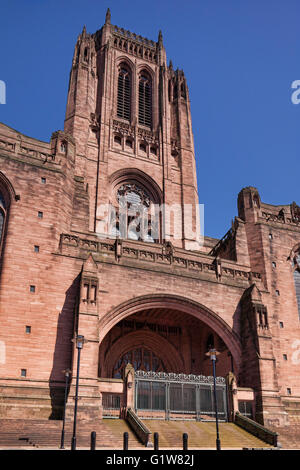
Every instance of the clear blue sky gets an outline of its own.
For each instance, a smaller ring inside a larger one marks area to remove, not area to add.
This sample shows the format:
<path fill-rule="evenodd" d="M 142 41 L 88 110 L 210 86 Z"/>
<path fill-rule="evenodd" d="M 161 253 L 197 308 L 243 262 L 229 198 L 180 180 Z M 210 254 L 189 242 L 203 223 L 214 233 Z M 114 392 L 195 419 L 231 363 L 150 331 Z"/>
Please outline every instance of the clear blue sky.
<path fill-rule="evenodd" d="M 168 60 L 172 59 L 174 67 L 185 71 L 189 86 L 198 175 L 199 199 L 205 206 L 205 236 L 222 237 L 230 226 L 231 220 L 237 213 L 236 198 L 241 188 L 249 185 L 257 187 L 264 202 L 275 204 L 288 204 L 295 200 L 299 205 L 300 106 L 291 103 L 291 82 L 300 79 L 300 1 L 295 0 L 154 0 L 147 2 L 133 0 L 10 0 L 0 5 L 1 26 L 0 31 L 1 56 L 0 79 L 7 83 L 7 105 L 0 105 L 0 120 L 25 134 L 48 142 L 52 132 L 63 127 L 69 73 L 76 39 L 85 23 L 88 32 L 93 33 L 103 25 L 107 6 L 111 9 L 112 23 L 157 41 L 158 31 L 162 29 Z"/>

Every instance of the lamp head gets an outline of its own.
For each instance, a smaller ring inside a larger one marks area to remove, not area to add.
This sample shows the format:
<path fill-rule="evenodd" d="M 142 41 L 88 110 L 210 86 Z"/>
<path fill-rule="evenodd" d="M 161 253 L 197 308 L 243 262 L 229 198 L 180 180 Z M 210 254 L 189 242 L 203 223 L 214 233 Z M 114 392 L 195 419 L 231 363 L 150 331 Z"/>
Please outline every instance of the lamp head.
<path fill-rule="evenodd" d="M 82 335 L 76 335 L 71 341 L 76 344 L 76 348 L 78 349 L 82 349 L 84 344 L 85 343 L 89 341 L 85 340 L 84 336 Z"/>
<path fill-rule="evenodd" d="M 76 345 L 77 349 L 82 349 L 84 344 L 84 336 L 82 335 L 77 335 L 76 341 Z"/>
<path fill-rule="evenodd" d="M 212 361 L 216 361 L 217 355 L 221 354 L 215 349 L 213 348 L 209 350 L 206 354 L 208 356 L 209 356 Z"/>

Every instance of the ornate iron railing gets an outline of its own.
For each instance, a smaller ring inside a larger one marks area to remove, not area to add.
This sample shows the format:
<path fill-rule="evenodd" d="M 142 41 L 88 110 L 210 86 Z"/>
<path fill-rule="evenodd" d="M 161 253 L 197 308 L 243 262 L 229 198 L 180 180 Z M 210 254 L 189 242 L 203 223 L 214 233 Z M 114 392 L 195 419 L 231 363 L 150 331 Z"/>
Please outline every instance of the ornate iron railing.
<path fill-rule="evenodd" d="M 154 417 L 164 419 L 182 419 L 210 420 L 215 419 L 215 413 L 213 391 L 214 381 L 212 376 L 179 374 L 173 373 L 135 371 L 135 407 L 136 413 L 144 417 Z M 225 378 L 221 377 L 216 377 L 216 388 L 219 419 L 226 421 L 228 416 L 227 409 L 227 391 Z"/>
<path fill-rule="evenodd" d="M 205 383 L 213 384 L 214 379 L 213 376 L 196 375 L 192 374 L 187 374 L 179 373 L 181 374 L 173 373 L 158 372 L 148 371 L 135 371 L 135 379 L 145 380 L 162 381 L 176 382 L 185 383 Z M 219 384 L 225 385 L 226 381 L 224 377 L 216 377 L 216 383 Z"/>

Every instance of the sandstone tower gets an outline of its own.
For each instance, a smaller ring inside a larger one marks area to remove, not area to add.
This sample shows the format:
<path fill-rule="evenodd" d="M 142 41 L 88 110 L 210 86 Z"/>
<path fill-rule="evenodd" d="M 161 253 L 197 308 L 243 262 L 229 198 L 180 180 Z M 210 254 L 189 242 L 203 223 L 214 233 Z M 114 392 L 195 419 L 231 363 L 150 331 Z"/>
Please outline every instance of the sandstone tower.
<path fill-rule="evenodd" d="M 119 416 L 131 406 L 142 416 L 169 417 L 187 412 L 196 420 L 213 413 L 211 398 L 211 364 L 205 353 L 214 346 L 218 351 L 219 395 L 223 419 L 233 419 L 238 409 L 268 427 L 296 422 L 300 401 L 299 363 L 300 259 L 300 209 L 296 203 L 276 206 L 262 202 L 257 189 L 249 185 L 238 194 L 238 212 L 224 238 L 200 237 L 196 170 L 188 86 L 183 71 L 168 65 L 161 31 L 156 43 L 112 24 L 109 10 L 103 27 L 92 35 L 84 28 L 77 41 L 71 67 L 64 129 L 53 133 L 49 142 L 42 142 L 0 124 L 0 310 L 1 326 L 0 349 L 0 416 L 7 418 L 62 418 L 65 369 L 72 369 L 72 380 L 68 392 L 67 417 L 73 417 L 77 356 L 74 339 L 81 334 L 86 339 L 81 355 L 78 417 L 96 420 L 108 414 Z M 173 394 L 165 401 L 163 389 Z M 179 408 L 183 397 L 188 409 Z M 150 389 L 158 391 L 155 397 L 148 393 Z"/>
<path fill-rule="evenodd" d="M 199 232 L 196 240 L 196 218 L 198 202 L 196 170 L 188 88 L 183 71 L 173 70 L 172 63 L 168 66 L 161 31 L 157 43 L 112 25 L 109 10 L 104 26 L 94 34 L 87 34 L 85 27 L 77 40 L 71 69 L 65 125 L 65 133 L 72 135 L 76 143 L 76 175 L 81 177 L 89 188 L 89 221 L 86 217 L 74 220 L 74 229 L 106 233 L 107 228 L 103 219 L 104 215 L 100 208 L 108 204 L 116 204 L 116 195 L 119 189 L 132 180 L 138 186 L 141 196 L 162 207 L 157 224 L 157 241 L 170 240 L 176 246 L 186 249 L 194 249 L 199 247 Z M 176 211 L 176 224 L 173 219 L 172 213 Z M 169 208 L 173 211 L 170 215 Z"/>

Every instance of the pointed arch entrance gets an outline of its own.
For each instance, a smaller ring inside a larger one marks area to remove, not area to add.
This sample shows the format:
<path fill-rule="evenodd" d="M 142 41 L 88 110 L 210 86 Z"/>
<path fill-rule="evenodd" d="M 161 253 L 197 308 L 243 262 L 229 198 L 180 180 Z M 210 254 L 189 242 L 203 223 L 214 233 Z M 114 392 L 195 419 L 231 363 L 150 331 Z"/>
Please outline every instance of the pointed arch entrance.
<path fill-rule="evenodd" d="M 195 301 L 179 296 L 160 294 L 136 297 L 123 303 L 106 314 L 100 321 L 99 378 L 108 381 L 123 380 L 124 394 L 119 399 L 126 407 L 128 392 L 126 382 L 126 370 L 132 366 L 135 385 L 130 405 L 138 408 L 142 405 L 147 408 L 143 411 L 148 417 L 149 413 L 161 413 L 165 417 L 165 411 L 155 409 L 155 406 L 165 407 L 167 403 L 189 403 L 187 412 L 199 416 L 204 414 L 202 408 L 193 409 L 201 403 L 205 403 L 205 413 L 208 417 L 212 412 L 212 383 L 210 382 L 212 373 L 211 364 L 206 355 L 207 348 L 213 346 L 219 350 L 217 373 L 221 381 L 232 369 L 232 363 L 237 371 L 240 365 L 240 345 L 237 337 L 228 324 L 215 313 Z M 226 387 L 224 382 L 219 384 L 220 403 L 226 416 Z M 167 377 L 180 377 L 178 384 L 168 383 Z M 167 378 L 164 385 L 160 378 Z M 155 380 L 147 380 L 153 375 Z M 145 378 L 137 374 L 146 374 Z M 170 408 L 168 412 L 176 412 Z"/>
<path fill-rule="evenodd" d="M 210 360 L 205 354 L 210 347 L 215 347 L 219 352 L 217 368 L 218 382 L 217 391 L 220 411 L 225 421 L 227 416 L 227 395 L 225 378 L 232 369 L 232 363 L 237 371 L 240 364 L 240 345 L 237 337 L 228 324 L 215 313 L 198 303 L 180 296 L 156 295 L 138 297 L 122 304 L 103 317 L 100 323 L 99 378 L 113 383 L 123 382 L 123 395 L 119 394 L 119 400 L 125 406 L 134 407 L 140 416 L 149 417 L 155 416 L 168 419 L 172 416 L 188 416 L 194 419 L 213 419 L 213 395 L 212 368 Z M 132 389 L 127 388 L 128 381 L 126 374 L 129 364 L 133 371 L 131 381 L 134 385 Z M 113 395 L 104 393 L 103 403 L 108 399 L 114 399 Z M 128 405 L 128 396 L 132 399 Z"/>
<path fill-rule="evenodd" d="M 161 333 L 160 329 L 165 325 L 165 338 L 169 332 L 174 334 L 180 330 L 182 323 L 192 319 L 200 321 L 199 326 L 205 326 L 207 330 L 206 344 L 210 343 L 213 332 L 224 344 L 232 356 L 235 366 L 236 371 L 239 370 L 241 359 L 241 346 L 238 336 L 222 318 L 214 312 L 198 302 L 186 298 L 182 296 L 167 294 L 151 294 L 153 295 L 142 296 L 131 299 L 110 310 L 99 322 L 99 331 L 100 347 L 107 334 L 116 326 L 120 328 L 126 329 L 126 324 L 121 324 L 126 320 L 131 320 L 132 331 L 137 331 L 137 325 L 133 322 L 142 323 L 144 330 L 153 331 Z M 130 329 L 130 324 L 128 324 L 128 329 Z M 163 342 L 165 347 L 165 341 L 161 340 Z M 142 322 L 138 322 L 139 318 Z"/>

